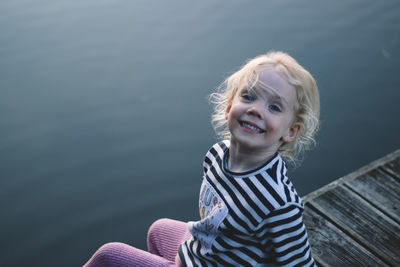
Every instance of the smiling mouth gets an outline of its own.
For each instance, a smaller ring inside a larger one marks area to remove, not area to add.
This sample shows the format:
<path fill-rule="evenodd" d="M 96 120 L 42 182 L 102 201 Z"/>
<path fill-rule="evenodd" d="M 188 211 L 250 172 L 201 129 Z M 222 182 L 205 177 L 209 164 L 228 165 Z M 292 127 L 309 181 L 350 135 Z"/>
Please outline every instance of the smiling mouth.
<path fill-rule="evenodd" d="M 259 133 L 263 133 L 266 131 L 262 129 L 253 124 L 247 123 L 249 122 L 239 121 L 239 124 L 243 127 L 253 132 Z"/>

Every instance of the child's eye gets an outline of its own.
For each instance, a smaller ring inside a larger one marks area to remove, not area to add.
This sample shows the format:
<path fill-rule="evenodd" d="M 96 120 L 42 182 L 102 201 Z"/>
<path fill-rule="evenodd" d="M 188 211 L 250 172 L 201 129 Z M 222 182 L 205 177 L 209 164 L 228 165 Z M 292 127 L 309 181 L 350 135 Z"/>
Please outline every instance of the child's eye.
<path fill-rule="evenodd" d="M 248 93 L 242 93 L 241 95 L 242 99 L 248 102 L 250 102 L 254 101 L 255 97 Z"/>
<path fill-rule="evenodd" d="M 272 104 L 268 106 L 269 109 L 275 112 L 281 112 L 281 110 L 280 106 L 275 104 Z"/>

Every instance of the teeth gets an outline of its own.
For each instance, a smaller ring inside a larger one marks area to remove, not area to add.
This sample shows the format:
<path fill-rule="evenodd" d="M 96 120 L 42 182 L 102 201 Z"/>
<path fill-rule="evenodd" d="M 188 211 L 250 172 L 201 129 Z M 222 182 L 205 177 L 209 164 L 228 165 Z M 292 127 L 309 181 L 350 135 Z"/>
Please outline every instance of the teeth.
<path fill-rule="evenodd" d="M 264 131 L 259 128 L 244 122 L 242 122 L 242 126 L 258 133 L 260 133 Z"/>

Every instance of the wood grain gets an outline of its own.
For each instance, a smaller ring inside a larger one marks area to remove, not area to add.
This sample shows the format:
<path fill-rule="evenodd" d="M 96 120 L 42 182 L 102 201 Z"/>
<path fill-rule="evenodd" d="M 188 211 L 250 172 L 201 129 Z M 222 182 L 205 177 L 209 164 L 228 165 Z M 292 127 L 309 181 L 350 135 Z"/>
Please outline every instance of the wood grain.
<path fill-rule="evenodd" d="M 338 228 L 308 206 L 305 212 L 305 217 L 311 217 L 311 220 L 305 220 L 313 256 L 316 261 L 319 262 L 321 266 L 388 266 L 384 262 L 363 247 L 354 242 L 354 240 L 344 233 Z"/>
<path fill-rule="evenodd" d="M 308 232 L 314 258 L 320 266 L 400 266 L 400 149 L 388 155 L 313 192 L 302 198 L 305 205 L 304 219 Z"/>

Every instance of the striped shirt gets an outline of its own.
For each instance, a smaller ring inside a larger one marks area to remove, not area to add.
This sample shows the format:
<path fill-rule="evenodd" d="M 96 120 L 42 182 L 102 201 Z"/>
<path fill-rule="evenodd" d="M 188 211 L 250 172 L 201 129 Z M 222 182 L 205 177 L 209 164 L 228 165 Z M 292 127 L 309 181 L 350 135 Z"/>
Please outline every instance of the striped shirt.
<path fill-rule="evenodd" d="M 226 168 L 224 162 L 228 155 L 229 141 L 223 141 L 214 145 L 207 153 L 203 164 L 204 174 L 199 200 L 200 220 L 195 222 L 189 222 L 188 227 L 192 235 L 191 239 L 182 244 L 179 252 L 183 266 L 315 266 L 311 253 L 305 226 L 302 219 L 302 214 L 304 207 L 292 184 L 287 177 L 287 169 L 281 156 L 277 154 L 260 168 L 244 173 L 233 173 Z"/>

